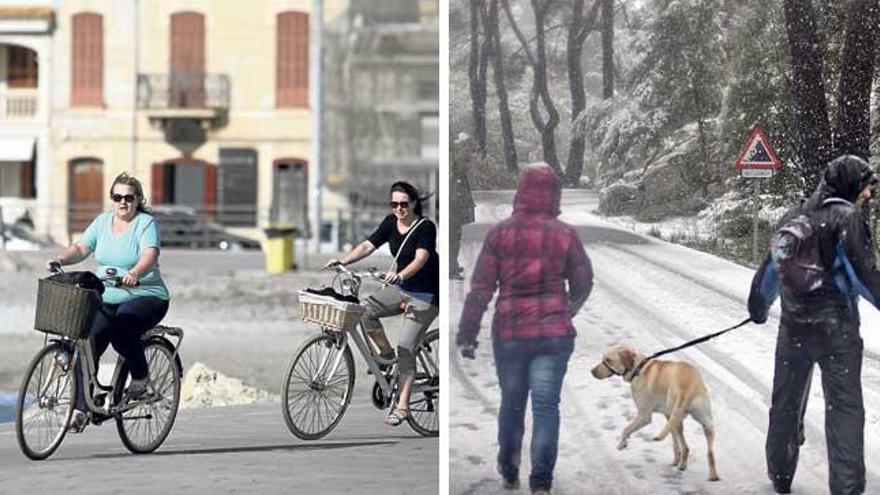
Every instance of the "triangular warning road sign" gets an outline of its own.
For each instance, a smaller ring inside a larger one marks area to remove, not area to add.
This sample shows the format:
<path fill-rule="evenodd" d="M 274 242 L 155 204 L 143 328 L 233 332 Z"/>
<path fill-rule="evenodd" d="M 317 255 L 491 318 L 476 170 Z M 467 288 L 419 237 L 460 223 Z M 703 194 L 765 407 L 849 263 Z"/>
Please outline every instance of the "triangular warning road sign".
<path fill-rule="evenodd" d="M 768 138 L 761 128 L 759 124 L 755 124 L 745 145 L 736 160 L 735 165 L 737 169 L 775 169 L 780 166 L 781 161 L 776 154 Z"/>

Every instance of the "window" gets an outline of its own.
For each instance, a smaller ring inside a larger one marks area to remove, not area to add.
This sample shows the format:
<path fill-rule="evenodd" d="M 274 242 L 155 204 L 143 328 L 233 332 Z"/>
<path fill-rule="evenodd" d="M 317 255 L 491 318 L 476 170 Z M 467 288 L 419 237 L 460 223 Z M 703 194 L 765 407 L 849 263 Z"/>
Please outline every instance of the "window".
<path fill-rule="evenodd" d="M 103 162 L 96 158 L 77 158 L 69 162 L 69 182 L 68 231 L 73 232 L 83 232 L 89 224 L 103 209 L 105 195 L 104 194 Z"/>
<path fill-rule="evenodd" d="M 420 80 L 417 84 L 417 98 L 421 101 L 438 101 L 439 97 L 439 84 L 437 80 Z"/>
<path fill-rule="evenodd" d="M 202 14 L 194 12 L 178 12 L 171 15 L 171 58 L 170 62 L 171 76 L 170 84 L 171 90 L 171 105 L 176 108 L 200 108 L 204 106 L 205 100 L 205 90 L 204 86 L 205 72 L 205 20 Z"/>
<path fill-rule="evenodd" d="M 421 117 L 421 150 L 420 154 L 423 159 L 430 160 L 439 160 L 439 117 L 435 115 L 426 115 Z"/>
<path fill-rule="evenodd" d="M 31 198 L 35 198 L 34 167 L 34 162 L 0 162 L 0 197 Z"/>
<path fill-rule="evenodd" d="M 277 14 L 276 79 L 276 107 L 308 107 L 309 49 L 309 18 L 307 13 L 289 11 Z"/>
<path fill-rule="evenodd" d="M 7 71 L 9 88 L 37 88 L 38 74 L 36 55 L 35 51 L 22 47 L 9 45 L 8 48 L 8 62 Z"/>
<path fill-rule="evenodd" d="M 104 103 L 102 97 L 103 89 L 103 34 L 102 15 L 93 13 L 80 13 L 73 16 L 72 41 L 71 106 L 100 106 Z"/>

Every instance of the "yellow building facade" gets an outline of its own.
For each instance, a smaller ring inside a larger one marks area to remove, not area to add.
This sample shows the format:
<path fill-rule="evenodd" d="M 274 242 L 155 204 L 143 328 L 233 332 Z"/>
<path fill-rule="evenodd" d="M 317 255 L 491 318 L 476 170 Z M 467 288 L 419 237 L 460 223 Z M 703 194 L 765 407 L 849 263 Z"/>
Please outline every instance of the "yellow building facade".
<path fill-rule="evenodd" d="M 27 210 L 39 231 L 64 244 L 96 213 L 108 206 L 109 184 L 116 175 L 125 171 L 143 180 L 149 203 L 189 209 L 252 237 L 273 223 L 302 225 L 310 196 L 307 184 L 312 122 L 308 101 L 308 40 L 310 0 L 298 0 L 162 0 L 119 2 L 92 0 L 66 0 L 62 2 L 15 2 L 0 9 L 0 146 L 8 151 L 0 151 L 0 201 L 7 223 Z M 348 207 L 338 195 L 324 194 L 324 216 L 336 217 L 335 209 Z M 344 14 L 347 2 L 324 1 L 325 22 Z"/>

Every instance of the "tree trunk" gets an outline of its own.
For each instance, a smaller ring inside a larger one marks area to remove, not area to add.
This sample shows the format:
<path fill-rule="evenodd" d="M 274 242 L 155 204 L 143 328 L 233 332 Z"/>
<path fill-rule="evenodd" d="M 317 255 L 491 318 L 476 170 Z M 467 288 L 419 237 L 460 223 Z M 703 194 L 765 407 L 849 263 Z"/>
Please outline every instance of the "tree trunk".
<path fill-rule="evenodd" d="M 554 105 L 547 86 L 545 38 L 544 30 L 547 10 L 553 0 L 531 0 L 535 16 L 536 42 L 534 53 L 530 50 L 530 45 L 516 23 L 510 8 L 509 0 L 501 0 L 504 9 L 512 28 L 523 48 L 533 72 L 533 85 L 531 90 L 529 106 L 531 120 L 541 135 L 544 160 L 560 177 L 564 176 L 559 164 L 555 143 L 555 129 L 559 122 L 559 115 Z M 542 114 L 542 108 L 547 115 L 546 120 Z"/>
<path fill-rule="evenodd" d="M 533 91 L 530 100 L 530 114 L 532 119 L 542 136 L 542 146 L 544 159 L 556 172 L 561 178 L 563 175 L 558 158 L 555 141 L 555 129 L 559 122 L 559 116 L 551 97 L 547 83 L 546 51 L 545 44 L 545 30 L 546 12 L 552 0 L 532 0 L 532 5 L 535 12 L 536 34 L 536 43 L 533 85 Z M 540 112 L 539 102 L 548 116 L 545 121 Z"/>
<path fill-rule="evenodd" d="M 487 91 L 485 78 L 487 57 L 486 48 L 486 39 L 481 44 L 480 25 L 480 20 L 483 16 L 484 0 L 471 0 L 470 5 L 470 43 L 469 66 L 469 88 L 471 97 L 474 134 L 480 153 L 485 156 L 487 138 L 485 104 Z"/>
<path fill-rule="evenodd" d="M 865 160 L 869 160 L 871 131 L 870 124 L 870 100 L 873 77 L 873 65 L 876 53 L 878 23 L 880 19 L 880 7 L 875 0 L 855 0 L 850 2 L 847 10 L 846 33 L 841 62 L 841 74 L 838 104 L 838 114 L 835 147 L 836 153 L 857 155 Z"/>
<path fill-rule="evenodd" d="M 830 129 L 825 96 L 824 77 L 825 70 L 819 51 L 819 43 L 814 11 L 811 2 L 800 0 L 783 0 L 785 22 L 792 62 L 792 93 L 794 114 L 793 119 L 796 132 L 796 148 L 803 167 L 802 172 L 807 194 L 811 193 L 815 188 L 826 164 L 832 156 Z"/>
<path fill-rule="evenodd" d="M 614 95 L 614 51 L 613 46 L 614 28 L 613 5 L 613 0 L 601 0 L 602 6 L 601 16 L 602 20 L 601 33 L 603 69 L 603 99 L 611 99 Z"/>
<path fill-rule="evenodd" d="M 595 0 L 586 19 L 583 12 L 585 0 L 573 0 L 572 7 L 572 16 L 569 26 L 567 42 L 567 59 L 572 111 L 571 117 L 573 122 L 580 116 L 586 106 L 586 100 L 583 77 L 582 58 L 584 43 L 596 20 L 600 3 L 604 3 L 604 0 Z M 573 133 L 569 147 L 568 162 L 565 173 L 564 182 L 568 185 L 574 186 L 578 184 L 583 171 L 584 164 L 585 136 L 580 133 Z"/>
<path fill-rule="evenodd" d="M 500 33 L 498 5 L 498 0 L 490 0 L 489 11 L 485 30 L 490 44 L 491 60 L 495 93 L 498 100 L 498 106 L 502 136 L 504 158 L 507 170 L 513 172 L 518 172 L 518 162 L 514 136 L 513 126 L 508 103 L 508 96 L 505 83 L 502 63 L 503 55 L 500 39 Z"/>

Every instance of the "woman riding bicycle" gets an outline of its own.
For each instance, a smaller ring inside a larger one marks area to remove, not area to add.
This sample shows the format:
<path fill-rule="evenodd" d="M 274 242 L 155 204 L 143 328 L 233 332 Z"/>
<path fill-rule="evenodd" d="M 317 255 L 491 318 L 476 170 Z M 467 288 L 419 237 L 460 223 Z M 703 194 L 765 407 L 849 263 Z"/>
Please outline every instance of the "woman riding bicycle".
<path fill-rule="evenodd" d="M 366 308 L 363 325 L 380 350 L 380 357 L 386 363 L 396 357 L 379 319 L 404 314 L 404 322 L 398 342 L 398 401 L 391 410 L 385 421 L 388 425 L 397 426 L 409 416 L 409 398 L 416 366 L 415 351 L 438 312 L 439 290 L 439 259 L 436 249 L 436 225 L 422 216 L 422 198 L 411 184 L 402 181 L 392 184 L 390 205 L 393 213 L 386 217 L 372 235 L 338 260 L 331 260 L 326 266 L 347 265 L 363 259 L 387 242 L 397 266 L 385 276 L 386 287 L 365 299 L 363 303 Z"/>
<path fill-rule="evenodd" d="M 108 286 L 103 293 L 103 304 L 96 316 L 90 331 L 90 338 L 97 361 L 110 344 L 127 361 L 132 379 L 127 392 L 130 400 L 140 400 L 148 395 L 148 368 L 141 336 L 160 322 L 168 311 L 169 293 L 160 273 L 158 261 L 160 244 L 157 224 L 146 208 L 142 185 L 136 178 L 123 173 L 115 178 L 111 186 L 112 211 L 103 213 L 94 219 L 80 238 L 54 259 L 47 261 L 46 266 L 51 272 L 53 264 L 67 265 L 79 263 L 94 253 L 98 266 L 97 275 L 101 277 L 121 273 L 121 287 Z M 85 426 L 88 416 L 83 390 L 78 388 L 74 414 L 70 424 L 71 431 L 78 432 Z"/>

